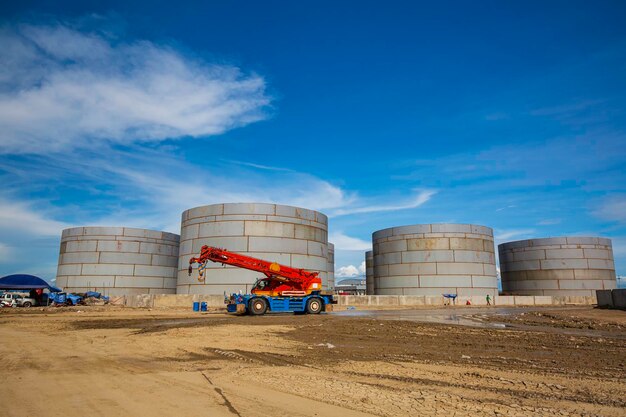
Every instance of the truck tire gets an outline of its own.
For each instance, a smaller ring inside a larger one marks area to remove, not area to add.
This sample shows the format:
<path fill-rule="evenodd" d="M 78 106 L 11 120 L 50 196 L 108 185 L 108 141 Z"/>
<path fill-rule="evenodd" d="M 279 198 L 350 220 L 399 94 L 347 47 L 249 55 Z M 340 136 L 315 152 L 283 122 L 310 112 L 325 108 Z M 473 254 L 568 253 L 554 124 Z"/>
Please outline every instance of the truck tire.
<path fill-rule="evenodd" d="M 264 298 L 257 297 L 252 299 L 251 299 L 249 303 L 249 311 L 251 315 L 262 315 L 266 313 L 268 307 L 267 302 Z"/>
<path fill-rule="evenodd" d="M 316 297 L 315 298 L 311 298 L 307 301 L 306 306 L 306 310 L 308 314 L 319 314 L 323 309 L 323 303 L 321 299 Z"/>
<path fill-rule="evenodd" d="M 32 306 L 32 303 L 28 301 L 25 302 L 21 305 L 26 308 L 28 308 Z"/>

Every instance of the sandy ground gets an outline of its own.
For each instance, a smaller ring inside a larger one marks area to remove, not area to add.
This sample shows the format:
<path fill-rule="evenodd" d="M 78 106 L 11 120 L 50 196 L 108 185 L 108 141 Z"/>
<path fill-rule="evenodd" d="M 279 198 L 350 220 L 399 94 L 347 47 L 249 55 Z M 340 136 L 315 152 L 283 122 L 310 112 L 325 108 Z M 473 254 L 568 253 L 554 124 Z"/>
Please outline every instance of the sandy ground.
<path fill-rule="evenodd" d="M 402 313 L 402 321 L 394 318 L 393 313 L 356 315 L 337 313 L 314 316 L 272 315 L 261 317 L 242 317 L 188 312 L 83 307 L 51 310 L 0 309 L 0 351 L 2 416 L 287 416 L 512 415 L 585 415 L 626 416 L 626 312 L 582 308 L 530 310 L 460 309 L 457 313 L 478 323 L 476 327 L 421 322 Z"/>

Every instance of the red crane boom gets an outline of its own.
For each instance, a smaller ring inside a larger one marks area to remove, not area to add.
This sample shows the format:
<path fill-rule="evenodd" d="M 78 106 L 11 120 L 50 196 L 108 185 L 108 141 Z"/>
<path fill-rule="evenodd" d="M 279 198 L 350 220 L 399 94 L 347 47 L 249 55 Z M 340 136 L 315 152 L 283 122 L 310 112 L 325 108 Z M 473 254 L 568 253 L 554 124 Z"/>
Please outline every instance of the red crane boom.
<path fill-rule="evenodd" d="M 206 263 L 210 261 L 263 273 L 267 278 L 258 281 L 252 290 L 253 294 L 273 296 L 287 296 L 308 295 L 315 291 L 321 291 L 321 280 L 318 276 L 318 272 L 314 272 L 288 266 L 228 251 L 224 249 L 203 245 L 199 257 L 192 257 L 189 261 L 189 275 L 192 271 L 192 265 L 196 263 L 200 264 L 200 277 L 202 277 Z"/>

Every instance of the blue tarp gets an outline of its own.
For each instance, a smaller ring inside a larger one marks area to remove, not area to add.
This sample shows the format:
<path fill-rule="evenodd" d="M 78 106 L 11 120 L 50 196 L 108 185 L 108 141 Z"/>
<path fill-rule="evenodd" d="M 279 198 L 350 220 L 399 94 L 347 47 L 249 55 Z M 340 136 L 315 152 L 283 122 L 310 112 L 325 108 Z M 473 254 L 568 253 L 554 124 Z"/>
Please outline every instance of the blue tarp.
<path fill-rule="evenodd" d="M 13 274 L 15 275 L 10 275 L 0 278 L 0 290 L 17 290 L 22 289 L 26 290 L 35 289 L 48 289 L 52 292 L 61 292 L 61 290 L 48 284 L 46 281 L 36 276 L 23 274 Z"/>
<path fill-rule="evenodd" d="M 94 291 L 88 291 L 83 295 L 86 297 L 90 297 L 99 298 L 101 297 L 101 293 Z"/>

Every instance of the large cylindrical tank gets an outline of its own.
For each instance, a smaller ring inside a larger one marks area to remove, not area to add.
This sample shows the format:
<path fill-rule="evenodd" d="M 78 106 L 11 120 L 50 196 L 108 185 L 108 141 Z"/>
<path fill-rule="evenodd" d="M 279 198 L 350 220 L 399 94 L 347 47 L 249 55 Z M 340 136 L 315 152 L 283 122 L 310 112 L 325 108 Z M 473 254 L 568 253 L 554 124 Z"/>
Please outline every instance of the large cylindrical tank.
<path fill-rule="evenodd" d="M 375 295 L 374 276 L 374 266 L 373 251 L 366 251 L 365 254 L 366 278 L 366 295 Z"/>
<path fill-rule="evenodd" d="M 323 288 L 328 290 L 333 291 L 335 287 L 335 275 L 334 271 L 335 267 L 334 252 L 334 243 L 328 243 L 328 256 L 327 261 L 328 259 L 327 278 L 327 285 Z"/>
<path fill-rule="evenodd" d="M 197 270 L 189 277 L 187 270 L 190 256 L 198 256 L 203 245 L 219 247 L 235 252 L 290 266 L 319 272 L 324 286 L 328 285 L 327 279 L 328 257 L 327 216 L 316 211 L 290 206 L 260 203 L 227 203 L 196 207 L 183 212 L 182 217 L 177 294 L 220 294 L 240 291 L 249 292 L 257 278 L 265 277 L 257 272 L 210 262 L 208 263 L 204 280 L 199 282 Z"/>
<path fill-rule="evenodd" d="M 579 296 L 594 296 L 597 289 L 616 289 L 616 278 L 611 239 L 596 237 L 556 237 L 524 240 L 504 243 L 498 246 L 503 292 L 522 295 Z"/>
<path fill-rule="evenodd" d="M 56 285 L 69 292 L 81 292 L 93 290 L 109 295 L 156 294 L 172 294 L 176 292 L 176 283 L 179 243 L 179 236 L 171 233 L 142 229 L 122 227 L 76 227 L 63 230 L 61 240 L 59 260 L 56 281 Z"/>
<path fill-rule="evenodd" d="M 409 295 L 440 296 L 451 292 L 460 296 L 489 295 L 493 297 L 497 294 L 497 281 L 495 263 L 493 233 L 492 229 L 484 226 L 467 224 L 420 224 L 385 229 L 373 233 L 374 275 L 375 294 L 380 295 Z"/>

